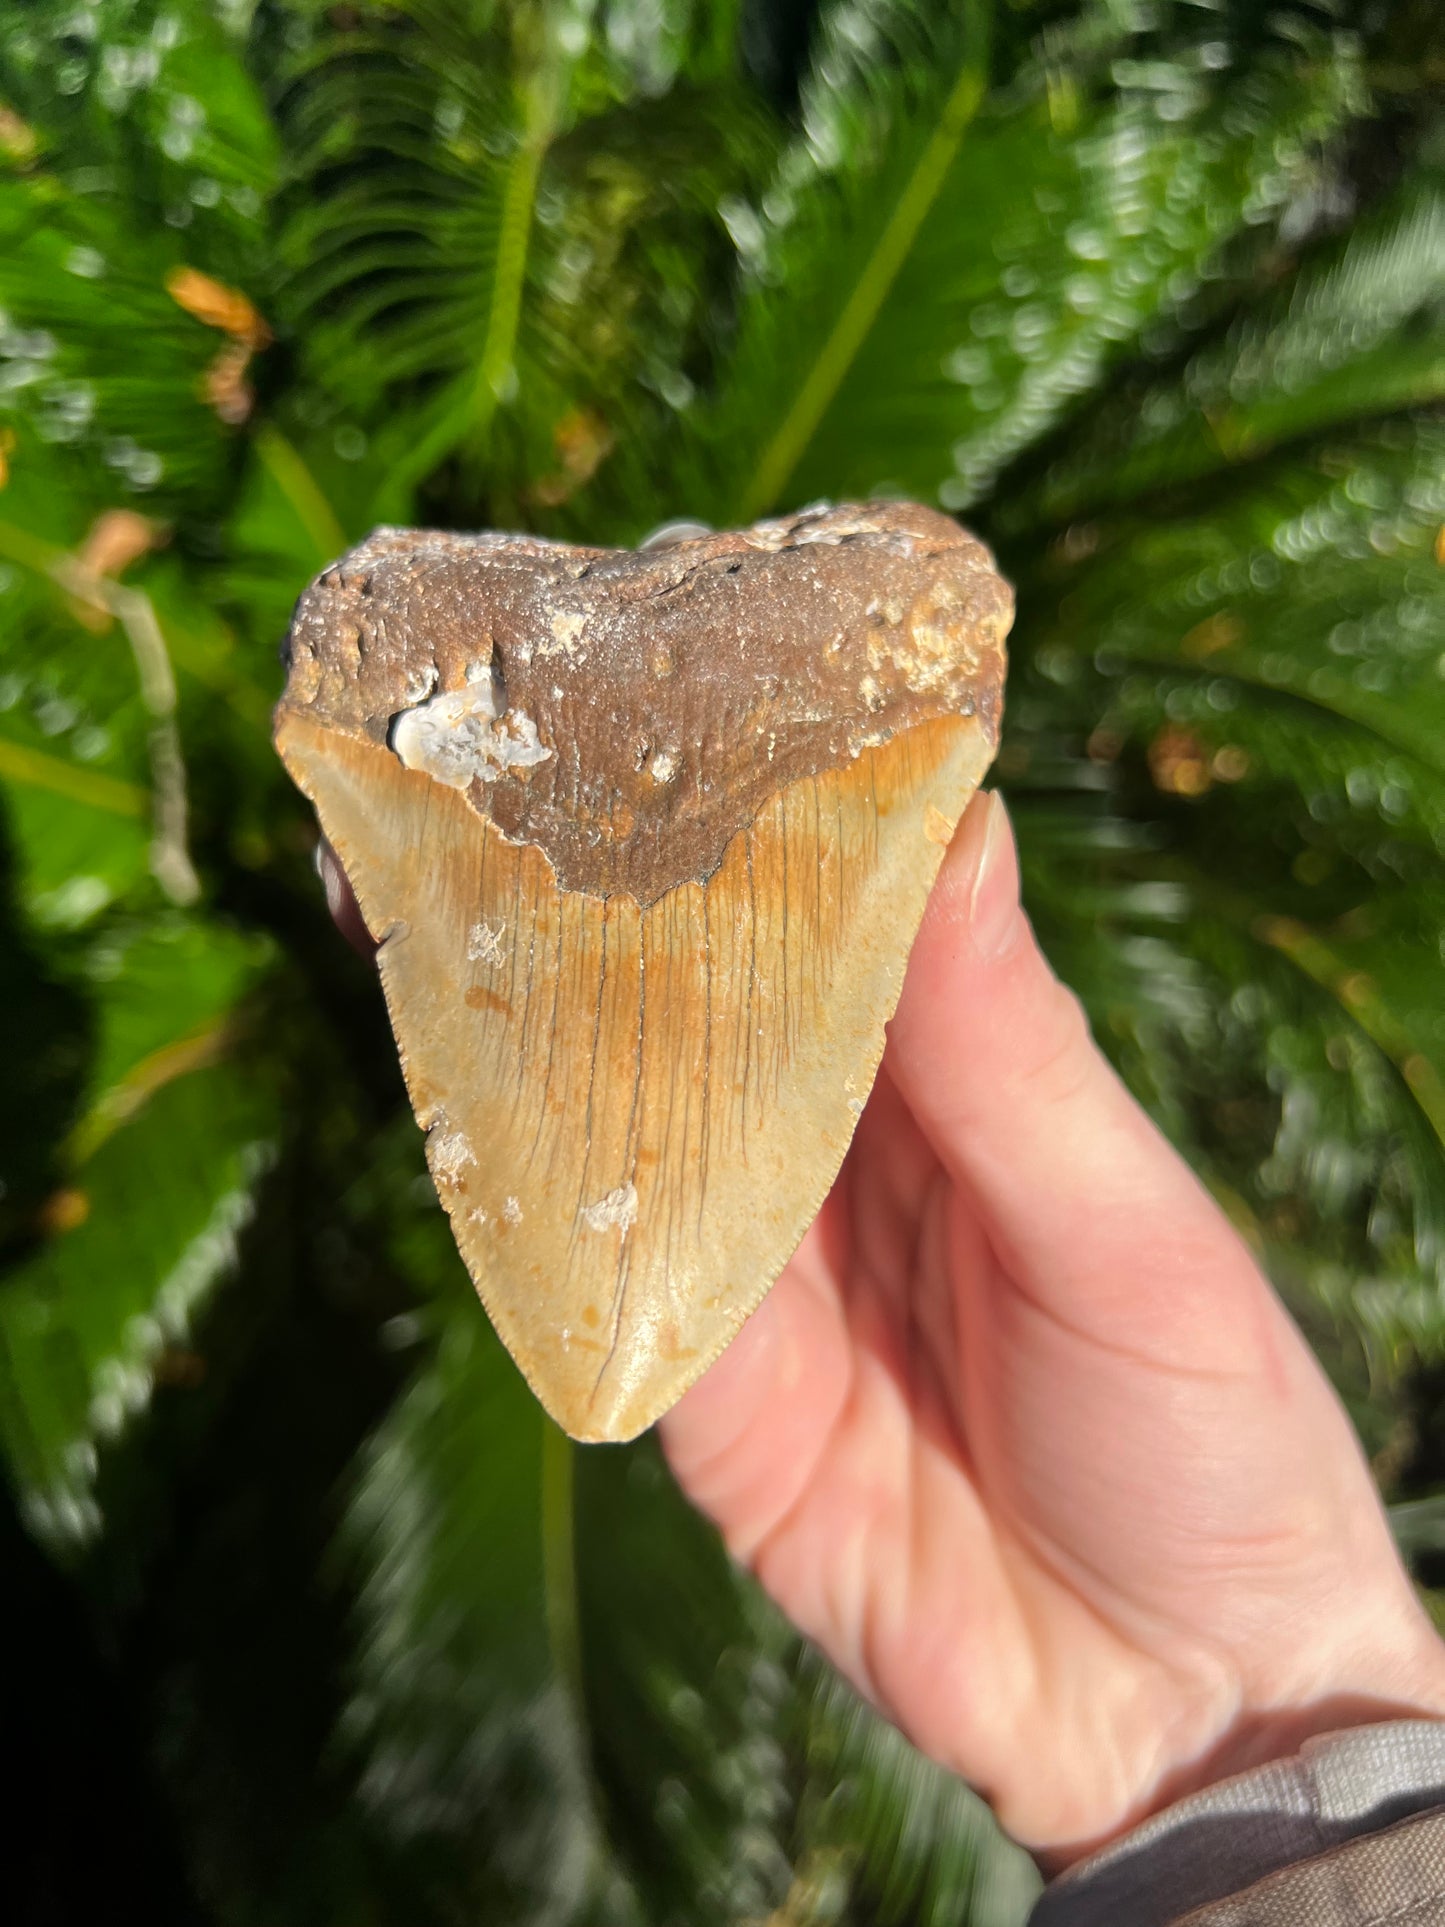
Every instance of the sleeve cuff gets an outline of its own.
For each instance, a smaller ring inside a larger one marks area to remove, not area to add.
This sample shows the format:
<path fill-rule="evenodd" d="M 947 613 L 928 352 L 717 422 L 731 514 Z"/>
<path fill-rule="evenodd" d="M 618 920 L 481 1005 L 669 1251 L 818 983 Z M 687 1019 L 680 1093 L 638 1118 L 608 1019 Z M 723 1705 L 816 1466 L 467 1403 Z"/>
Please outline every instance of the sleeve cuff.
<path fill-rule="evenodd" d="M 1310 1859 L 1445 1804 L 1445 1721 L 1397 1721 L 1316 1737 L 1294 1755 L 1212 1786 L 1166 1809 L 1054 1881 L 1030 1917 L 1030 1927 L 1161 1927 Z"/>

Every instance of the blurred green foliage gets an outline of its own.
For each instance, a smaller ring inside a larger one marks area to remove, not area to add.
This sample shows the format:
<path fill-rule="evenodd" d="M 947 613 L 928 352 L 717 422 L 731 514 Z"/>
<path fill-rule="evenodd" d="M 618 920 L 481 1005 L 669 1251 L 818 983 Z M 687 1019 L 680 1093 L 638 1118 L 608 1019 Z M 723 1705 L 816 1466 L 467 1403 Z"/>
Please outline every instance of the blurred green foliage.
<path fill-rule="evenodd" d="M 311 865 L 314 832 L 267 742 L 289 605 L 313 572 L 381 520 L 510 527 L 626 544 L 680 513 L 725 523 L 810 500 L 902 491 L 964 514 L 996 547 L 1020 594 L 1003 754 L 1036 925 L 1126 1076 L 1268 1262 L 1348 1399 L 1424 1581 L 1439 1577 L 1445 1196 L 1445 74 L 1427 0 L 1196 0 L 459 0 L 0 0 L 0 1391 L 6 1482 L 7 1733 L 24 1778 L 4 1877 L 19 1920 L 63 1920 L 141 1892 L 156 1922 L 1019 1923 L 1034 1879 L 968 1792 L 927 1766 L 803 1651 L 677 1497 L 652 1446 L 576 1451 L 542 1419 L 479 1313 L 429 1186 L 373 982 L 331 933 Z"/>

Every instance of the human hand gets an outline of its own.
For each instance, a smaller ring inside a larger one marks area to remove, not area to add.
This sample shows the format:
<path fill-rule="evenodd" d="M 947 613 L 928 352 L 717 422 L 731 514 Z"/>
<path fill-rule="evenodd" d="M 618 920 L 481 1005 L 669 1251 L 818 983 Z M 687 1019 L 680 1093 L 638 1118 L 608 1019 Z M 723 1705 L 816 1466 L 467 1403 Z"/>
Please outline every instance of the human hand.
<path fill-rule="evenodd" d="M 1349 1423 L 1308 1349 L 1230 1224 L 1126 1092 L 1093 1045 L 1078 1005 L 1050 974 L 1019 905 L 1017 860 L 1002 800 L 979 796 L 949 851 L 914 951 L 880 1075 L 836 1185 L 794 1259 L 730 1348 L 661 1424 L 676 1476 L 787 1613 L 920 1748 L 979 1788 L 1016 1839 L 1062 1863 L 1196 1787 L 1294 1749 L 1309 1733 L 1380 1717 L 1445 1713 L 1445 1651 L 1414 1598 Z"/>

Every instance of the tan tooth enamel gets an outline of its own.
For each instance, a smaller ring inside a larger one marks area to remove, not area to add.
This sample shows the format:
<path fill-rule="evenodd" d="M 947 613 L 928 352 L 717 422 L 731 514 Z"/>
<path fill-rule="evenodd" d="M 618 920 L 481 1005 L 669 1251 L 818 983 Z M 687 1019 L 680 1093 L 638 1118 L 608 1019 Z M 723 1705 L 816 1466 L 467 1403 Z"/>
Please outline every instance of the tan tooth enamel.
<path fill-rule="evenodd" d="M 558 755 L 485 775 L 468 789 L 403 764 L 388 744 L 386 702 L 326 700 L 323 626 L 278 713 L 278 742 L 292 775 L 312 800 L 380 948 L 381 977 L 435 1181 L 463 1255 L 496 1327 L 549 1412 L 576 1438 L 627 1439 L 657 1418 L 717 1355 L 774 1282 L 833 1181 L 875 1072 L 913 935 L 948 838 L 995 749 L 1007 596 L 981 552 L 940 516 L 888 506 L 766 525 L 760 537 L 711 537 L 631 558 L 594 606 L 570 573 L 564 612 L 586 615 L 590 661 L 606 652 L 613 599 L 683 580 L 678 561 L 700 551 L 707 565 L 684 589 L 699 636 L 707 637 L 713 560 L 743 550 L 762 596 L 769 574 L 845 539 L 859 543 L 855 663 L 834 640 L 850 580 L 831 553 L 826 632 L 779 644 L 777 691 L 757 713 L 755 747 L 789 772 L 727 834 L 726 801 L 700 794 L 707 753 L 675 726 L 688 710 L 654 702 L 657 691 L 698 687 L 690 628 L 663 639 L 637 629 L 637 682 L 587 683 L 588 668 L 558 654 L 546 666 L 569 704 L 600 713 L 596 746 L 573 769 L 616 755 L 603 786 L 578 784 L 578 820 L 588 833 L 626 819 L 653 839 L 651 869 L 619 839 L 598 861 L 664 885 L 653 893 L 565 887 L 558 868 L 583 860 L 562 816 L 570 750 L 528 688 L 509 685 L 506 701 L 540 709 L 541 746 Z M 836 745 L 824 767 L 801 767 L 786 719 L 795 663 L 839 655 Z M 898 604 L 901 667 L 883 713 L 862 708 L 856 671 L 879 633 L 864 623 L 870 592 Z M 948 713 L 919 713 L 916 685 L 947 683 L 944 616 L 972 595 L 952 648 L 970 680 L 948 686 Z M 918 591 L 895 530 L 910 515 L 934 557 Z M 719 844 L 706 873 L 665 878 L 670 849 L 682 863 Z M 410 634 L 391 669 L 394 691 L 416 672 Z M 657 745 L 677 742 L 677 777 L 656 780 Z M 919 606 L 928 622 L 920 645 L 902 612 Z M 437 649 L 441 692 L 463 682 Z M 865 551 L 880 522 L 890 531 L 887 555 Z M 547 550 L 545 568 L 599 551 Z M 885 739 L 850 749 L 864 722 Z M 512 834 L 490 814 L 504 792 Z M 722 615 L 736 603 L 732 584 L 717 591 Z M 539 834 L 514 834 L 530 810 Z"/>

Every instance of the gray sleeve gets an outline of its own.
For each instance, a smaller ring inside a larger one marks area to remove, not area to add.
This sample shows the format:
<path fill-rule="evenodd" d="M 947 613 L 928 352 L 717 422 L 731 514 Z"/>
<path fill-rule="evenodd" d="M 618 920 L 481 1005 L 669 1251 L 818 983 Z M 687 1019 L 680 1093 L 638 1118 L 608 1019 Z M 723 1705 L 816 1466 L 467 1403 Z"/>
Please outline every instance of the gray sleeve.
<path fill-rule="evenodd" d="M 1036 1905 L 1028 1927 L 1165 1927 L 1186 1921 L 1196 1927 L 1360 1927 L 1387 1920 L 1401 1927 L 1445 1927 L 1445 1811 L 1445 1758 L 1445 1722 L 1399 1721 L 1318 1737 L 1297 1754 L 1211 1787 L 1165 1810 L 1055 1881 Z"/>

